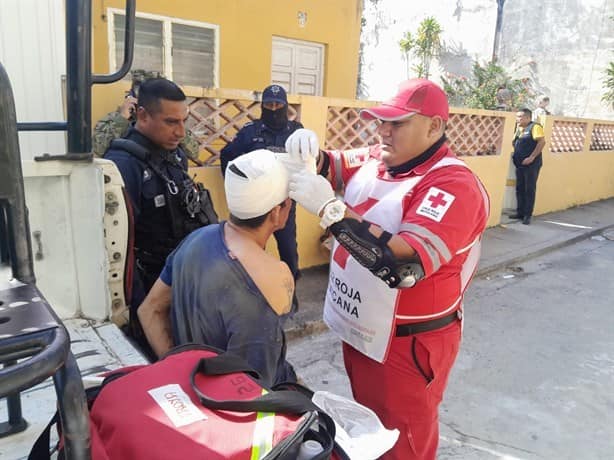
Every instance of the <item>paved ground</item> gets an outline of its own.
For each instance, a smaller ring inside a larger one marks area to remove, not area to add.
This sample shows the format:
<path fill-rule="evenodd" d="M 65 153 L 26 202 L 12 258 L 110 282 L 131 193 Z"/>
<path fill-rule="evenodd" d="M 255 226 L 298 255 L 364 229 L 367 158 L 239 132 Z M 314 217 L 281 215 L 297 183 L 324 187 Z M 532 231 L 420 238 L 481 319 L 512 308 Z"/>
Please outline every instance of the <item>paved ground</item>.
<path fill-rule="evenodd" d="M 534 217 L 531 225 L 524 225 L 517 221 L 504 218 L 502 225 L 487 229 L 485 233 L 478 275 L 483 275 L 487 273 L 557 249 L 576 242 L 614 227 L 614 199 L 608 199 L 566 210 Z M 286 331 L 290 339 L 327 329 L 321 322 L 323 300 L 326 287 L 328 270 L 326 266 L 304 269 L 303 276 L 297 283 L 297 293 L 300 303 L 299 312 L 287 322 Z"/>
<path fill-rule="evenodd" d="M 450 383 L 441 411 L 441 435 L 438 458 L 446 460 L 519 459 L 613 459 L 614 454 L 614 317 L 611 312 L 614 295 L 614 242 L 597 233 L 593 237 L 542 256 L 478 277 L 467 294 L 463 345 L 450 379 Z M 343 369 L 339 342 L 329 331 L 291 341 L 288 357 L 309 387 L 349 396 L 349 385 Z M 604 234 L 614 240 L 614 234 Z"/>
<path fill-rule="evenodd" d="M 614 390 L 614 317 L 610 313 L 613 295 L 614 249 L 614 203 L 612 199 L 536 218 L 530 227 L 515 222 L 486 231 L 479 277 L 470 290 L 466 304 L 467 323 L 463 347 L 452 376 L 447 398 L 442 407 L 442 424 L 440 458 L 445 459 L 589 459 L 614 458 Z M 326 266 L 307 270 L 297 286 L 301 311 L 286 325 L 290 341 L 289 358 L 296 366 L 302 378 L 314 389 L 325 389 L 349 396 L 349 385 L 343 369 L 338 340 L 327 331 L 321 320 L 322 306 L 327 276 Z M 53 400 L 44 414 L 39 400 L 30 391 L 23 400 L 30 422 L 35 411 L 42 422 L 48 419 L 53 409 Z M 8 444 L 14 445 L 14 439 L 0 440 L 0 458 L 20 458 L 28 449 L 17 450 L 18 456 L 9 454 Z M 33 440 L 24 434 L 24 445 L 30 446 Z M 1 407 L 0 420 L 7 419 Z M 89 350 L 82 357 L 90 359 Z"/>
<path fill-rule="evenodd" d="M 441 412 L 440 459 L 613 459 L 614 454 L 614 317 L 610 314 L 614 295 L 614 200 L 607 200 L 561 212 L 540 216 L 527 226 L 514 222 L 487 231 L 479 274 L 468 293 L 465 305 L 466 322 L 463 344 Z M 306 271 L 299 283 L 300 312 L 289 322 L 287 329 L 290 336 L 289 359 L 309 386 L 349 396 L 349 384 L 343 368 L 339 342 L 321 322 L 321 308 L 326 282 L 326 267 Z"/>

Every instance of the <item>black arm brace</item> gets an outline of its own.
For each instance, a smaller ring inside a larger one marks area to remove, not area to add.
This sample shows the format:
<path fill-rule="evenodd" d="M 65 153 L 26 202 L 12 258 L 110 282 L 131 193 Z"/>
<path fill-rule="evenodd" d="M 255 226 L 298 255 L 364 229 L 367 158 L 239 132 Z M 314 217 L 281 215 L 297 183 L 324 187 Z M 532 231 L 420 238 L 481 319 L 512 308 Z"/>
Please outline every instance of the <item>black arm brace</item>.
<path fill-rule="evenodd" d="M 424 271 L 418 255 L 409 260 L 399 261 L 387 244 L 393 235 L 385 231 L 378 237 L 374 236 L 369 230 L 371 224 L 365 220 L 361 222 L 355 219 L 345 218 L 329 227 L 331 231 L 341 246 L 345 248 L 355 260 L 385 282 L 391 288 L 402 288 L 411 287 L 418 281 L 424 277 Z"/>
<path fill-rule="evenodd" d="M 320 172 L 318 174 L 324 177 L 328 177 L 330 166 L 330 159 L 327 153 L 322 151 L 320 151 L 319 155 L 323 155 L 322 159 L 322 163 Z"/>

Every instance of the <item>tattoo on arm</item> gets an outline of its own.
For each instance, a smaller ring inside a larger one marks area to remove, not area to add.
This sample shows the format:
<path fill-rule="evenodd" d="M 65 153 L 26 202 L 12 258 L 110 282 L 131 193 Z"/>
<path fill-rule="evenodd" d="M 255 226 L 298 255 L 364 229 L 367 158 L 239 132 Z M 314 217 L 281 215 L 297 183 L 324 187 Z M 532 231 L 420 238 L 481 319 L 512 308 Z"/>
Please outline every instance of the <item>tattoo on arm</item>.
<path fill-rule="evenodd" d="M 283 282 L 283 286 L 287 294 L 288 298 L 287 304 L 286 306 L 286 310 L 289 311 L 291 310 L 294 292 L 295 287 L 293 282 L 291 278 L 284 277 Z"/>

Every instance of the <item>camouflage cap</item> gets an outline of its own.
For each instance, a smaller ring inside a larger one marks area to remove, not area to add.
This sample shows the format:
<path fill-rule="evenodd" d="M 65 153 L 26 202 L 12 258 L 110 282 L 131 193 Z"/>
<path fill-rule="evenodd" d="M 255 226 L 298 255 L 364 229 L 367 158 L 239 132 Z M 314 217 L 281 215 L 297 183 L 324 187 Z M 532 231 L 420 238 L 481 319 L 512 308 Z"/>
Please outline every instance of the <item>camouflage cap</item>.
<path fill-rule="evenodd" d="M 134 69 L 130 71 L 130 73 L 133 81 L 143 82 L 144 81 L 153 78 L 163 78 L 163 74 L 159 71 L 140 69 Z"/>
<path fill-rule="evenodd" d="M 131 76 L 131 91 L 133 96 L 138 97 L 139 89 L 141 84 L 147 80 L 155 78 L 163 78 L 163 74 L 159 71 L 139 69 L 134 69 L 130 72 Z"/>

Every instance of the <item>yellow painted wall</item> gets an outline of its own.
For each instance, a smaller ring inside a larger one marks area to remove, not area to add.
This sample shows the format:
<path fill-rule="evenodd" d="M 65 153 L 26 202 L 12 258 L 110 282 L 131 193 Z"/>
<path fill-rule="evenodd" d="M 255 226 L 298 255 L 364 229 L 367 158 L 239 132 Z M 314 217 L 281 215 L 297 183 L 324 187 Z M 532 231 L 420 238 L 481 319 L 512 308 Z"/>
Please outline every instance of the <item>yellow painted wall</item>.
<path fill-rule="evenodd" d="M 555 118 L 566 121 L 578 121 L 586 123 L 587 138 L 582 152 L 551 153 L 549 149 L 554 117 L 548 117 L 544 127 L 546 142 L 543 154 L 543 164 L 538 183 L 535 214 L 539 215 L 614 196 L 614 150 L 597 152 L 590 152 L 590 134 L 595 123 L 614 124 L 606 121 L 579 119 Z M 513 193 L 513 187 L 507 187 L 511 164 L 511 147 L 515 126 L 515 114 L 499 112 L 452 108 L 452 112 L 459 113 L 505 117 L 501 154 L 490 156 L 461 157 L 479 177 L 485 186 L 491 201 L 491 212 L 487 226 L 497 226 L 501 220 L 505 193 Z M 373 105 L 373 101 L 361 101 L 346 99 L 291 95 L 288 100 L 291 104 L 300 106 L 301 120 L 305 126 L 315 131 L 322 144 L 326 136 L 326 126 L 329 107 L 362 107 Z M 299 206 L 297 213 L 297 235 L 301 268 L 327 263 L 328 253 L 322 250 L 319 239 L 323 232 L 315 217 L 307 213 Z M 218 167 L 192 169 L 197 176 L 211 191 L 215 207 L 222 219 L 227 218 L 228 214 L 224 196 L 222 177 Z M 250 92 L 223 89 L 214 91 L 200 88 L 186 88 L 186 95 L 193 97 L 210 97 L 250 99 Z M 275 253 L 275 243 L 272 239 L 267 249 Z M 111 97 L 113 89 L 106 89 L 106 97 Z"/>
<path fill-rule="evenodd" d="M 355 97 L 362 0 L 217 0 L 138 0 L 136 11 L 219 25 L 219 87 L 261 90 L 270 83 L 272 36 L 325 44 L 324 96 L 351 98 Z M 93 0 L 93 65 L 95 73 L 109 73 L 109 47 L 107 8 L 125 9 L 125 0 Z M 121 86 L 115 83 L 111 89 L 95 85 L 93 100 L 93 116 L 94 122 L 108 112 L 115 109 L 122 95 Z M 307 20 L 304 27 L 300 27 L 297 15 L 300 11 L 307 13 Z M 117 97 L 109 98 L 114 90 Z"/>
<path fill-rule="evenodd" d="M 595 123 L 605 123 L 599 120 L 547 117 L 544 128 L 546 143 L 543 154 L 543 164 L 538 181 L 535 214 L 541 214 L 571 207 L 614 196 L 614 151 L 590 151 L 590 134 Z M 554 153 L 550 152 L 550 138 L 553 124 L 556 119 L 587 123 L 586 130 L 587 134 L 583 152 L 576 152 Z"/>
<path fill-rule="evenodd" d="M 604 152 L 585 152 L 558 154 L 544 153 L 543 166 L 538 180 L 535 213 L 537 215 L 553 211 L 566 209 L 575 206 L 614 196 L 614 152 L 609 150 Z"/>
<path fill-rule="evenodd" d="M 584 152 L 553 154 L 549 152 L 549 141 L 544 150 L 544 163 L 539 180 L 535 214 L 538 215 L 606 198 L 614 197 L 614 151 L 588 152 L 590 140 L 586 140 Z M 501 155 L 466 157 L 461 157 L 478 176 L 485 186 L 491 201 L 491 212 L 487 226 L 495 226 L 500 224 L 508 174 L 510 167 L 511 145 L 515 127 L 515 114 L 478 110 L 451 108 L 456 113 L 503 116 L 505 120 Z M 306 212 L 299 206 L 297 210 L 297 236 L 301 268 L 328 263 L 328 253 L 323 251 L 319 241 L 322 231 L 316 218 Z M 304 96 L 291 97 L 290 103 L 300 104 L 303 123 L 317 133 L 320 140 L 325 139 L 327 107 L 361 107 L 372 105 L 373 102 Z M 228 214 L 224 197 L 222 177 L 217 167 L 211 168 L 194 168 L 193 170 L 212 192 L 213 200 L 221 218 L 226 218 Z M 550 137 L 552 120 L 545 125 L 546 138 Z M 267 247 L 269 251 L 276 252 L 273 238 Z M 589 133 L 595 120 L 589 120 L 587 129 Z"/>
<path fill-rule="evenodd" d="M 481 180 L 485 187 L 489 195 L 490 201 L 490 216 L 488 222 L 488 226 L 494 226 L 500 223 L 504 200 L 504 196 L 506 189 L 506 184 L 511 154 L 511 149 L 505 146 L 511 146 L 514 134 L 515 120 L 515 113 L 507 112 L 454 108 L 450 109 L 455 113 L 482 115 L 490 115 L 498 117 L 504 117 L 505 121 L 502 142 L 502 151 L 501 155 L 467 157 L 461 157 Z"/>
<path fill-rule="evenodd" d="M 289 103 L 301 105 L 301 122 L 316 132 L 321 140 L 325 138 L 328 107 L 367 106 L 373 103 L 340 98 L 353 98 L 355 94 L 361 11 L 361 0 L 186 0 L 139 0 L 136 11 L 219 25 L 219 87 L 260 90 L 270 83 L 272 36 L 302 40 L 325 44 L 324 97 L 290 96 Z M 545 127 L 547 141 L 543 156 L 544 163 L 538 184 L 535 214 L 542 214 L 614 196 L 614 151 L 590 152 L 588 138 L 583 152 L 563 153 L 550 153 L 548 141 L 554 117 L 547 117 Z M 515 122 L 513 113 L 496 112 L 496 116 L 505 116 L 502 155 L 463 158 L 484 184 L 491 198 L 491 214 L 488 225 L 493 226 L 500 222 L 510 165 L 511 144 Z M 93 69 L 95 73 L 109 73 L 109 40 L 106 16 L 107 8 L 124 9 L 124 0 L 93 0 Z M 301 268 L 326 263 L 328 254 L 321 249 L 319 238 L 322 233 L 317 219 L 299 208 L 297 214 L 298 241 Z M 95 85 L 93 92 L 93 122 L 118 106 L 127 87 L 125 81 L 110 85 Z M 218 167 L 192 169 L 211 191 L 215 206 L 222 219 L 228 216 L 221 177 Z M 300 28 L 297 17 L 299 10 L 307 13 L 306 27 Z M 186 88 L 186 94 L 198 97 L 207 92 L 197 88 Z M 461 113 L 493 114 L 487 111 L 452 109 Z M 588 134 L 595 120 L 580 120 L 587 123 Z M 267 249 L 275 252 L 273 239 Z"/>
<path fill-rule="evenodd" d="M 365 107 L 375 104 L 375 102 L 349 99 L 319 97 L 300 95 L 291 95 L 288 103 L 300 105 L 301 121 L 303 125 L 316 132 L 322 144 L 325 138 L 328 107 Z M 322 249 L 319 238 L 324 233 L 319 225 L 319 219 L 305 211 L 299 206 L 297 210 L 297 238 L 299 254 L 299 263 L 301 268 L 324 264 L 328 262 L 328 252 Z M 195 175 L 210 189 L 213 201 L 220 218 L 224 219 L 228 217 L 228 212 L 223 189 L 223 181 L 219 167 L 191 168 L 191 175 Z M 198 88 L 188 88 L 186 94 L 193 97 L 205 95 L 209 97 L 215 96 L 212 92 L 199 90 Z M 266 249 L 275 254 L 276 246 L 274 239 L 270 239 Z M 243 99 L 246 95 L 236 91 L 236 98 Z M 230 94 L 229 90 L 224 90 L 223 98 L 228 98 Z"/>
<path fill-rule="evenodd" d="M 474 173 L 478 176 L 484 185 L 488 193 L 490 200 L 490 216 L 487 225 L 492 226 L 499 225 L 503 209 L 503 202 L 507 172 L 510 157 L 509 153 L 500 155 L 473 157 L 461 157 L 469 166 Z"/>

